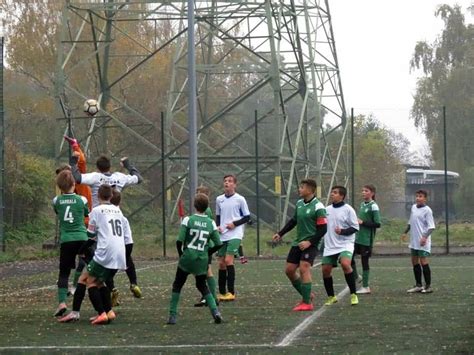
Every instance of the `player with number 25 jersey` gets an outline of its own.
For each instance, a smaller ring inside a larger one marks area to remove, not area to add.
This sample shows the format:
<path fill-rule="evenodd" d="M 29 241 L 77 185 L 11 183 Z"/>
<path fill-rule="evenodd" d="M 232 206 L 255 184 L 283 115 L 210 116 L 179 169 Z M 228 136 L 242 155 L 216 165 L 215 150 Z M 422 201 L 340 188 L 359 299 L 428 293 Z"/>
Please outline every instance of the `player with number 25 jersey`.
<path fill-rule="evenodd" d="M 179 267 L 183 270 L 194 275 L 201 275 L 207 273 L 208 263 L 208 255 L 209 241 L 212 241 L 216 245 L 221 245 L 220 237 L 215 222 L 206 215 L 200 214 L 196 214 L 184 218 L 181 224 L 178 240 L 182 242 L 184 246 L 184 250 L 179 262 Z"/>

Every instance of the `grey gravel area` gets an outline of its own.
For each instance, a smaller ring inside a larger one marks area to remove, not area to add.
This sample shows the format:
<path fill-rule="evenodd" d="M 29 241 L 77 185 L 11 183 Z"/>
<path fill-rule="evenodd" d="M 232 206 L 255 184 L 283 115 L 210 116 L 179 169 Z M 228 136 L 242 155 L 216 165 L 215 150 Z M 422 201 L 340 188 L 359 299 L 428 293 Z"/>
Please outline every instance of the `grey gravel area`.
<path fill-rule="evenodd" d="M 13 262 L 0 264 L 0 278 L 4 279 L 5 278 L 20 276 L 24 276 L 33 275 L 46 272 L 57 270 L 59 259 L 42 259 L 40 260 L 34 260 Z"/>

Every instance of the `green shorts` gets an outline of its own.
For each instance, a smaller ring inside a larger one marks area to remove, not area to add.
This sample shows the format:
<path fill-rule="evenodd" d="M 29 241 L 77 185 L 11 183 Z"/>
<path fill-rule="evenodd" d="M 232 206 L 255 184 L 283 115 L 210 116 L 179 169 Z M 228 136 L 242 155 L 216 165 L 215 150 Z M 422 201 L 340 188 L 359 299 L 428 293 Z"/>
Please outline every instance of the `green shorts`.
<path fill-rule="evenodd" d="M 218 257 L 222 257 L 226 255 L 231 255 L 235 256 L 238 252 L 239 247 L 241 243 L 241 239 L 230 239 L 232 240 L 225 241 L 223 242 L 223 246 L 219 249 L 217 253 Z"/>
<path fill-rule="evenodd" d="M 87 266 L 87 270 L 90 276 L 92 276 L 96 278 L 100 281 L 104 282 L 115 275 L 116 271 L 117 270 L 111 269 L 109 269 L 104 267 L 93 260 L 91 260 L 91 261 Z"/>
<path fill-rule="evenodd" d="M 430 252 L 424 251 L 425 250 L 410 249 L 411 251 L 411 256 L 424 257 L 429 257 L 431 255 Z"/>
<path fill-rule="evenodd" d="M 331 265 L 335 267 L 337 267 L 337 263 L 343 258 L 348 258 L 346 259 L 352 260 L 352 258 L 353 254 L 351 252 L 347 251 L 343 251 L 343 252 L 336 254 L 328 256 L 323 256 L 321 263 L 323 265 Z"/>

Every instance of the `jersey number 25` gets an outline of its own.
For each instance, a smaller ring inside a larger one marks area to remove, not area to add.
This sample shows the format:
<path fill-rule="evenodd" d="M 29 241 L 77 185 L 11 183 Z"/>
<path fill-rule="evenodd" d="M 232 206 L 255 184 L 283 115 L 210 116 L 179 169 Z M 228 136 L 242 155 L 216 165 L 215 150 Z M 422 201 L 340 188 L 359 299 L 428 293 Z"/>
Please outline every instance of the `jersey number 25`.
<path fill-rule="evenodd" d="M 190 229 L 190 232 L 191 236 L 194 236 L 190 243 L 186 246 L 189 248 L 194 249 L 200 251 L 204 251 L 205 246 L 208 240 L 208 238 L 209 232 L 201 230 L 195 229 Z"/>

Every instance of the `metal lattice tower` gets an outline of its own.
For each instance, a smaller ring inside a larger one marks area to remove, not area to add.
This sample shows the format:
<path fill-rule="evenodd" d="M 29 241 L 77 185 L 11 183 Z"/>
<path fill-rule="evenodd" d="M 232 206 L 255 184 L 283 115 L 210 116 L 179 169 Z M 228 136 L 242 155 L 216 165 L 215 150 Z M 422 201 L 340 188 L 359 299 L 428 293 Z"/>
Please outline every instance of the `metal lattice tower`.
<path fill-rule="evenodd" d="M 246 196 L 251 209 L 255 204 L 256 177 L 255 152 L 259 154 L 259 202 L 262 220 L 271 225 L 281 224 L 292 208 L 299 180 L 313 176 L 321 187 L 320 196 L 326 201 L 329 187 L 335 182 L 346 184 L 348 175 L 345 151 L 346 115 L 328 1 L 311 0 L 249 1 L 196 1 L 196 68 L 198 111 L 198 127 L 199 181 L 218 193 L 224 173 L 236 174 L 239 181 L 238 191 Z M 164 175 L 167 194 L 173 204 L 180 195 L 188 193 L 186 180 L 188 167 L 187 124 L 186 120 L 187 102 L 186 92 L 187 74 L 186 1 L 71 1 L 66 1 L 62 21 L 62 35 L 58 58 L 57 94 L 64 113 L 91 158 L 100 153 L 131 156 L 150 183 L 143 188 L 143 198 L 134 207 L 132 215 L 159 201 L 164 189 L 156 188 Z M 102 111 L 93 119 L 84 118 L 80 110 L 83 100 L 94 96 L 100 98 Z M 164 112 L 163 130 L 160 124 L 160 111 Z M 256 121 L 258 125 L 258 138 L 254 134 Z M 159 84 L 167 83 L 165 93 Z"/>

